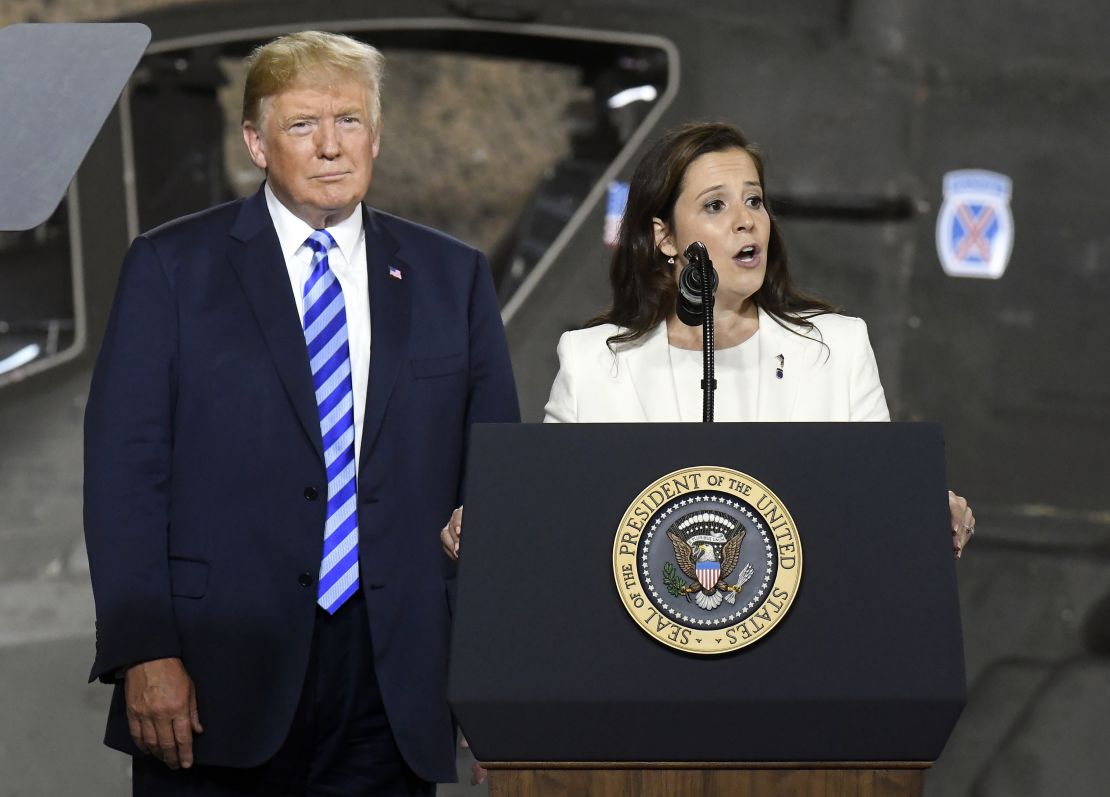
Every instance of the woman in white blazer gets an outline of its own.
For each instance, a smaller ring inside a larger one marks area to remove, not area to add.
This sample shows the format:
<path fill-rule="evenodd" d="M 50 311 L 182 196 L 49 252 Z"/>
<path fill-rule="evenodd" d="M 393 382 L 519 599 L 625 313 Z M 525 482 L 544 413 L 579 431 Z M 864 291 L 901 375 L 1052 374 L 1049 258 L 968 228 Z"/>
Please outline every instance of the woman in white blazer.
<path fill-rule="evenodd" d="M 545 422 L 663 422 L 701 419 L 701 328 L 684 325 L 676 315 L 677 282 L 689 243 L 702 241 L 720 278 L 715 297 L 716 372 L 715 419 L 725 421 L 888 421 L 889 414 L 864 321 L 837 314 L 834 307 L 796 289 L 789 275 L 784 241 L 765 200 L 763 163 L 758 151 L 735 127 L 714 122 L 686 125 L 663 138 L 641 160 L 634 173 L 610 271 L 613 305 L 583 329 L 563 334 L 558 344 L 559 370 L 545 408 Z M 974 515 L 964 499 L 949 492 L 953 551 L 958 558 L 974 531 Z M 440 535 L 446 554 L 457 558 L 463 513 L 458 509 Z"/>
<path fill-rule="evenodd" d="M 889 421 L 889 414 L 864 321 L 837 314 L 833 307 L 796 289 L 789 275 L 784 241 L 765 200 L 764 168 L 759 152 L 735 127 L 714 122 L 686 125 L 663 138 L 642 159 L 634 173 L 610 271 L 613 304 L 584 329 L 565 333 L 558 343 L 559 369 L 545 409 L 546 422 L 641 422 L 701 420 L 701 328 L 684 325 L 676 315 L 677 281 L 688 245 L 702 241 L 720 278 L 714 301 L 717 360 L 716 420 L 744 421 Z M 950 493 L 953 545 L 957 557 L 974 532 L 974 517 L 965 500 Z"/>

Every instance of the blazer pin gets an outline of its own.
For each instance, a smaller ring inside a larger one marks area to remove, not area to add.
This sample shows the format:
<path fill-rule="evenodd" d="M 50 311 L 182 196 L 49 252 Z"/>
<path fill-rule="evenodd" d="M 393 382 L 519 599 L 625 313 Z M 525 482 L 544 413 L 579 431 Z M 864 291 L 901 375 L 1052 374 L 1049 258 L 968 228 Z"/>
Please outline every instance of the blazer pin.
<path fill-rule="evenodd" d="M 400 281 L 404 278 L 400 269 L 394 266 L 389 266 L 389 276 Z"/>
<path fill-rule="evenodd" d="M 779 365 L 776 369 L 776 378 L 780 380 L 784 378 L 784 361 L 785 363 L 784 355 L 780 353 L 777 357 Z"/>

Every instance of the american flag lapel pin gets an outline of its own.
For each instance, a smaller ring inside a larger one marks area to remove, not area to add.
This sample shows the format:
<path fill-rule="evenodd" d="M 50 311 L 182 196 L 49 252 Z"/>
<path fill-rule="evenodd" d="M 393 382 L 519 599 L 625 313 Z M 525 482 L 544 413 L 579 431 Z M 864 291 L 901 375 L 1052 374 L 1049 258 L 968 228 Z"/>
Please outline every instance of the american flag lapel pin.
<path fill-rule="evenodd" d="M 401 271 L 398 267 L 390 265 L 389 268 L 389 275 L 393 278 L 399 280 L 403 280 L 403 275 Z"/>

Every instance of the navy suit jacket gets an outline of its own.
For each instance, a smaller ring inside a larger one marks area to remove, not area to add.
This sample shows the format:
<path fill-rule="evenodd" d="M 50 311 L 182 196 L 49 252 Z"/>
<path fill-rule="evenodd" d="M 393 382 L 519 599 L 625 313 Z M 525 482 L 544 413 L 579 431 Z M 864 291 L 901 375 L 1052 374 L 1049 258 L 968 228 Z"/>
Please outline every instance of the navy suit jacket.
<path fill-rule="evenodd" d="M 129 251 L 91 385 L 85 423 L 85 528 L 97 614 L 96 658 L 90 679 L 114 680 L 119 669 L 154 658 L 181 657 L 196 686 L 203 731 L 194 744 L 198 763 L 242 768 L 262 763 L 276 752 L 289 729 L 304 681 L 316 610 L 316 581 L 322 552 L 327 488 L 317 408 L 301 323 L 262 191 L 251 197 L 186 217 L 136 238 Z M 372 351 L 358 481 L 359 554 L 378 677 L 391 729 L 410 768 L 427 780 L 454 781 L 454 732 L 445 695 L 453 566 L 442 552 L 438 534 L 461 497 L 468 426 L 475 422 L 516 422 L 519 412 L 504 333 L 489 271 L 482 253 L 442 234 L 365 207 Z M 105 735 L 107 745 L 134 754 L 118 682 Z"/>

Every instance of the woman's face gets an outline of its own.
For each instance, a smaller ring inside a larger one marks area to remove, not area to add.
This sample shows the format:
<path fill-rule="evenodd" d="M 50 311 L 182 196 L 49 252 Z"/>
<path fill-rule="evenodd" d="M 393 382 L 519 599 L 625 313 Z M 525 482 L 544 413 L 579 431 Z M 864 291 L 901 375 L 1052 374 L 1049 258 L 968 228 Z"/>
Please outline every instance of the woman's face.
<path fill-rule="evenodd" d="M 762 285 L 766 270 L 767 250 L 770 232 L 770 219 L 763 202 L 763 190 L 754 161 L 744 149 L 730 149 L 701 155 L 687 168 L 675 207 L 673 230 L 660 219 L 654 219 L 656 245 L 665 255 L 676 259 L 675 276 L 687 262 L 682 254 L 691 242 L 700 241 L 706 246 L 710 258 L 719 275 L 716 303 L 718 307 L 739 310 Z"/>

